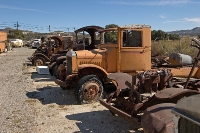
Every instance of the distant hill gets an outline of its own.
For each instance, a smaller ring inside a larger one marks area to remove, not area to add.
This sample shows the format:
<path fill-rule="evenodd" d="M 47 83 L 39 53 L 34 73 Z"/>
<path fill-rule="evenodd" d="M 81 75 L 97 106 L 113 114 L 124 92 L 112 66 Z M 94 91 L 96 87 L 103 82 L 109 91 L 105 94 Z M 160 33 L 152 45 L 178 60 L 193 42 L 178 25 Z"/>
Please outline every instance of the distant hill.
<path fill-rule="evenodd" d="M 196 27 L 190 30 L 182 30 L 176 31 L 166 32 L 169 34 L 177 34 L 181 36 L 188 36 L 186 35 L 195 36 L 200 35 L 200 27 Z"/>

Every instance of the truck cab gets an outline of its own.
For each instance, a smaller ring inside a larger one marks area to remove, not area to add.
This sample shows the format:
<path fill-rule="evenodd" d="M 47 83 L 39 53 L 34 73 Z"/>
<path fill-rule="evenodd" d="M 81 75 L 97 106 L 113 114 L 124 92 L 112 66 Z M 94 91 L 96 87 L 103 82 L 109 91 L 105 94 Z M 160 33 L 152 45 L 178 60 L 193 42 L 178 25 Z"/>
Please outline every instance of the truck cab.
<path fill-rule="evenodd" d="M 67 53 L 67 68 L 68 74 L 72 74 L 76 73 L 80 70 L 88 67 L 96 69 L 100 69 L 108 73 L 123 72 L 130 73 L 134 73 L 137 71 L 142 71 L 151 69 L 151 27 L 147 25 L 127 25 L 129 26 L 118 27 L 116 28 L 106 29 L 99 32 L 100 40 L 100 44 L 96 45 L 96 49 L 88 50 L 75 51 L 71 50 Z"/>

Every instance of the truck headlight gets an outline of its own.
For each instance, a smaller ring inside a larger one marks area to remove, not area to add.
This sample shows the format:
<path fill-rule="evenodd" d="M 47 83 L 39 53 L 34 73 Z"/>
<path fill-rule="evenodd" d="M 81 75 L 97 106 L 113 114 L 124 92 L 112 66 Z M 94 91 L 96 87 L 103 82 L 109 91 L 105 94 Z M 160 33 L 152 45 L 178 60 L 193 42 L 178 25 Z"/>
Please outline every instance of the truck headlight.
<path fill-rule="evenodd" d="M 75 65 L 76 55 L 75 51 L 73 51 L 72 49 L 68 51 L 66 55 L 67 57 L 67 63 L 66 61 L 67 65 L 67 74 L 72 74 L 73 69 L 74 71 Z"/>

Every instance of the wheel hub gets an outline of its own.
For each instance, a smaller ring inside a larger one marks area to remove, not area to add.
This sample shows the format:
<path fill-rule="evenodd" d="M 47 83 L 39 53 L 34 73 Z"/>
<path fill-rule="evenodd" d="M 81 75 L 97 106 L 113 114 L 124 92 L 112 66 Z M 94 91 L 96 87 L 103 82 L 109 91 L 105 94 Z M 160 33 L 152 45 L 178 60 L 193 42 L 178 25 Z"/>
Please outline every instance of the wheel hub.
<path fill-rule="evenodd" d="M 83 95 L 84 99 L 89 101 L 93 100 L 98 97 L 99 97 L 101 92 L 100 93 L 100 89 L 97 83 L 89 83 L 85 85 L 84 88 Z"/>

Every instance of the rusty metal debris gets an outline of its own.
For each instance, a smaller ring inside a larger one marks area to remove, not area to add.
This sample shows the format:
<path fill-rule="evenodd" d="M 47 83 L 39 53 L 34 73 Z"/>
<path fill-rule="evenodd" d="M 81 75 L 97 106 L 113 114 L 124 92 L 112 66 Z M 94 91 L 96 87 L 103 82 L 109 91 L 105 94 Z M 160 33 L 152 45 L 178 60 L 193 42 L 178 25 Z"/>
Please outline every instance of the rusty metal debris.
<path fill-rule="evenodd" d="M 169 68 L 152 70 L 148 70 L 141 73 L 134 77 L 126 75 L 120 74 L 122 77 L 119 76 L 119 74 L 111 74 L 110 78 L 114 80 L 118 83 L 117 90 L 109 96 L 106 101 L 100 99 L 100 103 L 110 110 L 111 114 L 116 114 L 136 124 L 142 124 L 145 133 L 150 133 L 154 132 L 159 133 L 172 133 L 175 131 L 174 127 L 173 115 L 171 114 L 171 110 L 178 101 L 183 98 L 198 94 L 200 94 L 199 88 L 200 86 L 199 73 L 195 70 L 197 79 L 191 78 L 198 61 L 199 53 L 198 53 L 192 68 L 190 69 L 190 73 L 188 73 L 188 78 L 183 80 L 183 78 L 173 77 L 173 72 Z M 197 45 L 192 45 L 200 50 L 199 43 L 195 40 Z"/>

